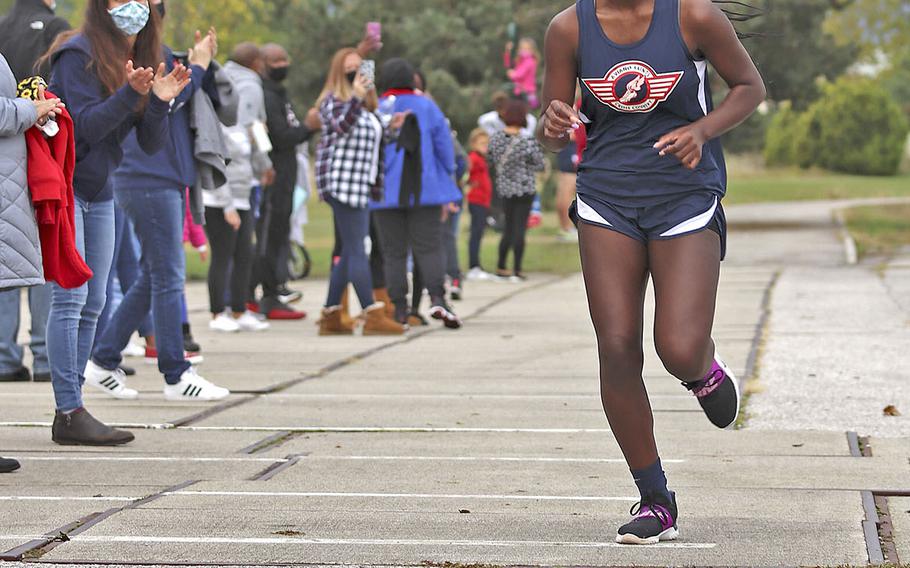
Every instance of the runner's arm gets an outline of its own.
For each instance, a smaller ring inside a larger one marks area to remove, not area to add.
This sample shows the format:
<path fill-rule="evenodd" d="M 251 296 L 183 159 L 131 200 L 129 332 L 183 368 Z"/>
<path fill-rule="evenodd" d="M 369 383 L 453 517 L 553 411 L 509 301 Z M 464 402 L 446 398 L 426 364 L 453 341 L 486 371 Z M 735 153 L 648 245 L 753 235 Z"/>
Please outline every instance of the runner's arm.
<path fill-rule="evenodd" d="M 574 6 L 557 15 L 552 21 L 547 31 L 545 42 L 545 52 L 546 64 L 543 88 L 543 108 L 546 109 L 538 125 L 537 137 L 546 150 L 557 153 L 569 144 L 568 132 L 581 125 L 577 113 L 573 107 L 577 82 L 577 66 L 576 55 L 578 43 L 578 20 Z"/>

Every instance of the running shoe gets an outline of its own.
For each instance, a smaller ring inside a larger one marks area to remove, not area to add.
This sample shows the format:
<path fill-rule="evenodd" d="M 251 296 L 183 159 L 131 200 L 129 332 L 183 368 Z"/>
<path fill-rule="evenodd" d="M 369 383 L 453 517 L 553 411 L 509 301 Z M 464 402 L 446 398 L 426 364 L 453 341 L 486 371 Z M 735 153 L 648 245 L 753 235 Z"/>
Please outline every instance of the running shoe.
<path fill-rule="evenodd" d="M 459 301 L 463 299 L 463 290 L 462 285 L 460 279 L 457 278 L 452 281 L 450 289 L 451 297 L 453 301 Z"/>
<path fill-rule="evenodd" d="M 194 368 L 189 368 L 181 377 L 180 382 L 174 385 L 166 385 L 164 389 L 164 395 L 167 400 L 176 401 L 215 401 L 227 398 L 230 394 L 229 390 L 215 385 L 198 375 Z"/>
<path fill-rule="evenodd" d="M 256 315 L 251 312 L 246 312 L 237 319 L 231 318 L 238 326 L 240 331 L 247 332 L 258 332 L 267 330 L 271 327 L 270 324 L 259 319 Z"/>
<path fill-rule="evenodd" d="M 135 344 L 130 342 L 127 346 L 120 354 L 125 358 L 137 358 L 144 357 L 145 353 L 144 348 Z"/>
<path fill-rule="evenodd" d="M 430 317 L 443 322 L 445 326 L 450 329 L 458 329 L 462 327 L 463 323 L 442 298 L 436 298 L 432 301 L 432 305 L 429 312 Z"/>
<path fill-rule="evenodd" d="M 224 333 L 235 333 L 240 331 L 239 323 L 232 317 L 226 313 L 221 313 L 209 322 L 209 329 L 213 331 Z"/>
<path fill-rule="evenodd" d="M 138 398 L 139 392 L 126 386 L 126 374 L 118 368 L 111 371 L 104 369 L 90 360 L 87 364 L 83 374 L 85 381 L 85 385 L 93 388 L 113 398 L 121 400 L 133 400 Z"/>
<path fill-rule="evenodd" d="M 719 356 L 715 355 L 711 373 L 705 380 L 682 384 L 695 395 L 704 412 L 708 418 L 717 428 L 726 429 L 735 423 L 739 414 L 741 402 L 741 396 L 738 381 L 732 372 L 725 364 Z"/>
<path fill-rule="evenodd" d="M 278 289 L 277 293 L 279 301 L 285 304 L 290 304 L 298 302 L 303 299 L 303 294 L 301 292 L 289 289 L 286 285 Z"/>
<path fill-rule="evenodd" d="M 616 542 L 620 544 L 639 545 L 652 545 L 664 541 L 670 541 L 678 539 L 677 518 L 678 512 L 675 493 L 671 492 L 671 503 L 662 495 L 649 494 L 629 510 L 633 519 L 618 530 Z"/>
<path fill-rule="evenodd" d="M 184 351 L 184 357 L 186 361 L 193 365 L 200 365 L 204 363 L 204 358 L 199 352 L 188 352 Z M 156 365 L 158 361 L 158 353 L 156 348 L 145 347 L 145 364 Z"/>
<path fill-rule="evenodd" d="M 481 281 L 488 280 L 492 279 L 492 275 L 488 273 L 478 266 L 470 269 L 465 278 L 469 281 Z"/>
<path fill-rule="evenodd" d="M 20 468 L 20 464 L 17 460 L 4 458 L 0 457 L 0 473 L 10 473 L 19 469 Z"/>
<path fill-rule="evenodd" d="M 275 298 L 264 298 L 260 304 L 260 313 L 265 314 L 268 320 L 275 320 L 292 321 L 305 319 L 308 315 L 303 311 L 298 311 Z"/>

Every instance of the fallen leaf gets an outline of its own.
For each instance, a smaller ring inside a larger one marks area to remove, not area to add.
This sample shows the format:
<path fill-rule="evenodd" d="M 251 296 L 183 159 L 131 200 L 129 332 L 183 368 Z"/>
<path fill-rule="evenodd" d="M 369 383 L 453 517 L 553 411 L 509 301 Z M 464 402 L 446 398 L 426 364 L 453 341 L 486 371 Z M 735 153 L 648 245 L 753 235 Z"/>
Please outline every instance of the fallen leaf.
<path fill-rule="evenodd" d="M 893 417 L 897 417 L 902 416 L 900 412 L 894 405 L 890 405 L 885 407 L 883 412 L 885 416 Z"/>

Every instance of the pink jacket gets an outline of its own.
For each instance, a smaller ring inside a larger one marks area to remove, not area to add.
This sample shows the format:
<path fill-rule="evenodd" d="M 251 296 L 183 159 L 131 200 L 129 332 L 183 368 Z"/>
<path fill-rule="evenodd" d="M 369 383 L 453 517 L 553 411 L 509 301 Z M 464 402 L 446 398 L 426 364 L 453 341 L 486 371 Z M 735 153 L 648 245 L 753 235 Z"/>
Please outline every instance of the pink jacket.
<path fill-rule="evenodd" d="M 537 78 L 538 62 L 535 56 L 531 53 L 519 53 L 514 68 L 512 66 L 511 55 L 509 51 L 504 52 L 504 65 L 509 69 L 508 76 L 515 84 L 514 94 L 519 95 L 526 95 L 533 108 L 537 106 Z"/>
<path fill-rule="evenodd" d="M 189 242 L 196 249 L 200 249 L 207 245 L 207 238 L 203 227 L 194 223 L 189 205 L 188 195 L 185 199 L 185 218 L 183 238 L 183 242 Z"/>

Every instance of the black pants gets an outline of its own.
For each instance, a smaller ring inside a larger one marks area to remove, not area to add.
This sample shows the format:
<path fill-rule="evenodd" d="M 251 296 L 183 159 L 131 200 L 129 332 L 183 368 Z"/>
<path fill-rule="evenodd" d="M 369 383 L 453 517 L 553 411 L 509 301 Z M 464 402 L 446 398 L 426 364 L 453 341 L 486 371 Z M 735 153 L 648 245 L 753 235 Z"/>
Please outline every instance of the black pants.
<path fill-rule="evenodd" d="M 535 195 L 530 194 L 518 197 L 503 198 L 502 202 L 504 217 L 503 233 L 499 248 L 498 269 L 506 270 L 507 259 L 510 251 L 514 251 L 514 271 L 519 274 L 522 270 L 522 261 L 524 253 L 527 227 Z"/>
<path fill-rule="evenodd" d="M 469 204 L 469 209 L 471 217 L 469 248 L 469 268 L 476 268 L 481 267 L 480 254 L 481 241 L 487 226 L 487 218 L 489 214 L 489 208 L 475 204 Z"/>
<path fill-rule="evenodd" d="M 280 287 L 286 283 L 287 275 L 287 268 L 281 266 L 283 260 L 286 266 L 290 234 L 290 220 L 293 210 L 293 187 L 287 187 L 274 185 L 267 188 L 260 207 L 260 215 L 256 229 L 256 258 L 250 285 L 253 291 L 261 283 L 263 291 L 263 298 L 276 298 Z"/>
<path fill-rule="evenodd" d="M 230 288 L 231 308 L 233 312 L 240 313 L 245 311 L 253 257 L 253 223 L 251 211 L 238 211 L 241 221 L 240 229 L 236 231 L 225 221 L 223 209 L 206 207 L 205 212 L 206 225 L 205 230 L 211 247 L 211 261 L 208 274 L 208 283 L 211 313 L 218 314 L 225 310 L 225 289 L 228 285 L 228 270 L 232 268 L 230 278 Z"/>
<path fill-rule="evenodd" d="M 425 287 L 434 301 L 445 297 L 445 274 L 444 270 L 445 254 L 442 237 L 441 208 L 437 206 L 406 209 L 393 209 L 374 212 L 380 238 L 385 265 L 385 272 L 389 294 L 396 307 L 403 308 L 407 306 L 407 262 L 409 249 L 412 252 L 416 266 L 419 267 Z"/>

